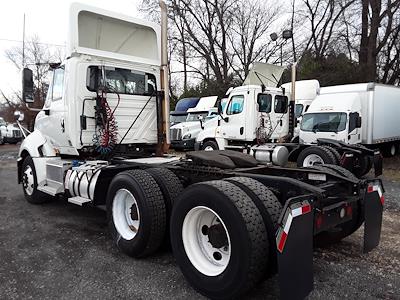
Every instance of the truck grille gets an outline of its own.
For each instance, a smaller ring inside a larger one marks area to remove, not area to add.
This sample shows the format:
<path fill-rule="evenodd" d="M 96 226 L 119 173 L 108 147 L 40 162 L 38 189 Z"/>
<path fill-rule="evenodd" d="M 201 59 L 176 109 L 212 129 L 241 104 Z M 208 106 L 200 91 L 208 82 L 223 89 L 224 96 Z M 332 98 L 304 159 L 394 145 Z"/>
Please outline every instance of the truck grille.
<path fill-rule="evenodd" d="M 173 140 L 181 140 L 181 129 L 173 128 L 171 129 L 170 130 L 170 139 Z"/>
<path fill-rule="evenodd" d="M 13 130 L 13 136 L 14 138 L 18 138 L 21 137 L 21 131 L 19 130 Z"/>

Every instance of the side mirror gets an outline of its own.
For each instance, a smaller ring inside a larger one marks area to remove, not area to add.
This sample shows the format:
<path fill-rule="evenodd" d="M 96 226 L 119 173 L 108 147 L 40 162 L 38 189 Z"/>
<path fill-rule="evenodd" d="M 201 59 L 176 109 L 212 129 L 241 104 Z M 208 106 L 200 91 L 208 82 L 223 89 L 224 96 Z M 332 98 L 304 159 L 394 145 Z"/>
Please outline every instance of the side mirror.
<path fill-rule="evenodd" d="M 22 74 L 22 100 L 26 103 L 33 103 L 34 101 L 34 92 L 33 75 L 33 71 L 28 68 L 24 68 Z"/>
<path fill-rule="evenodd" d="M 356 120 L 356 128 L 361 128 L 362 122 L 362 118 L 363 117 L 359 116 L 358 117 Z"/>
<path fill-rule="evenodd" d="M 24 113 L 20 111 L 18 111 L 18 110 L 14 112 L 14 117 L 16 121 L 22 122 L 24 119 Z"/>
<path fill-rule="evenodd" d="M 200 123 L 201 129 L 204 129 L 203 123 L 204 117 L 201 115 L 199 115 L 198 119 Z"/>

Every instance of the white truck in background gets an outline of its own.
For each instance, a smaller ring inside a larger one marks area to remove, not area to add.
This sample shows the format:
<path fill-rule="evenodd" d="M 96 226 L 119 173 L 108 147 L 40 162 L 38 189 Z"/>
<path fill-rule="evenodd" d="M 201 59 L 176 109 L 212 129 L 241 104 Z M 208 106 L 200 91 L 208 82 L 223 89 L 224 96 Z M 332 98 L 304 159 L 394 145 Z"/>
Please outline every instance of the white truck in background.
<path fill-rule="evenodd" d="M 225 108 L 220 110 L 220 115 L 216 121 L 207 124 L 197 137 L 195 149 L 208 150 L 222 150 L 226 149 L 235 150 L 251 154 L 261 162 L 284 166 L 289 161 L 297 162 L 299 167 L 311 167 L 318 164 L 329 164 L 340 165 L 352 171 L 358 176 L 364 175 L 374 166 L 376 175 L 382 174 L 382 160 L 378 152 L 359 145 L 344 145 L 334 140 L 326 139 L 320 139 L 313 144 L 303 142 L 297 134 L 299 125 L 295 113 L 295 99 L 300 98 L 303 106 L 312 105 L 315 96 L 319 89 L 318 81 L 297 81 L 294 95 L 286 92 L 291 90 L 287 84 L 281 88 L 267 87 L 263 84 L 259 85 L 244 85 L 230 90 L 228 102 Z M 267 77 L 279 78 L 272 68 Z M 257 72 L 257 79 L 261 79 L 261 74 Z M 299 89 L 299 96 L 295 95 Z"/>
<path fill-rule="evenodd" d="M 174 125 L 170 127 L 170 132 L 171 148 L 178 150 L 187 150 L 194 149 L 194 146 L 197 136 L 202 129 L 206 120 L 212 119 L 212 118 L 217 116 L 218 114 L 217 108 L 215 107 L 218 97 L 216 96 L 210 96 L 206 97 L 202 97 L 199 101 L 196 106 L 187 110 L 187 116 L 186 121 Z"/>
<path fill-rule="evenodd" d="M 23 137 L 22 134 L 21 130 L 19 128 L 16 124 L 6 123 L 4 119 L 5 118 L 0 117 L 0 145 L 6 143 L 15 144 L 21 141 Z"/>
<path fill-rule="evenodd" d="M 400 88 L 392 86 L 374 83 L 361 83 L 359 84 L 354 84 L 335 86 L 321 88 L 319 94 L 304 115 L 301 123 L 300 138 L 300 142 L 304 144 L 316 144 L 318 139 L 329 139 L 348 144 L 361 144 L 370 148 L 380 148 L 383 154 L 387 156 L 394 156 L 399 152 L 400 140 Z"/>
<path fill-rule="evenodd" d="M 74 205 L 99 207 L 105 210 L 113 244 L 128 256 L 141 258 L 154 254 L 165 241 L 170 241 L 174 257 L 184 276 L 197 291 L 207 297 L 217 299 L 233 299 L 240 298 L 264 279 L 278 273 L 282 300 L 305 298 L 313 288 L 313 240 L 320 240 L 334 244 L 354 232 L 365 222 L 364 252 L 370 251 L 379 245 L 383 210 L 383 185 L 379 179 L 358 179 L 339 166 L 326 166 L 320 169 L 300 168 L 283 168 L 261 164 L 252 156 L 232 151 L 193 151 L 182 157 L 163 155 L 168 151 L 169 137 L 169 117 L 167 37 L 167 5 L 161 0 L 161 25 L 77 3 L 72 4 L 70 12 L 70 27 L 65 61 L 54 68 L 45 105 L 36 117 L 34 131 L 28 134 L 20 146 L 17 163 L 19 183 L 28 202 L 36 205 L 62 197 Z M 259 86 L 250 86 L 235 91 L 230 97 L 231 104 L 227 105 L 230 118 L 241 117 L 239 111 L 247 107 L 244 100 L 259 99 L 260 110 L 268 110 L 273 105 L 284 116 L 289 101 L 280 88 L 267 91 Z M 23 100 L 29 105 L 33 100 L 33 71 L 27 68 L 23 68 Z"/>

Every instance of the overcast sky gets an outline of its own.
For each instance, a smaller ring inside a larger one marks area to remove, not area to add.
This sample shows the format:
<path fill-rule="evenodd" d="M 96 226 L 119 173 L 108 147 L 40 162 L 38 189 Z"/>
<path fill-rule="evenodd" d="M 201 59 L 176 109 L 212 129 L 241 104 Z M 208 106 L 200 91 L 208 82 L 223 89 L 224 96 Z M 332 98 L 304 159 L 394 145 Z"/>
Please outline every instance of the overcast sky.
<path fill-rule="evenodd" d="M 23 15 L 25 13 L 26 30 L 25 35 L 28 37 L 37 34 L 42 42 L 51 44 L 64 45 L 66 41 L 66 35 L 68 23 L 68 13 L 70 4 L 74 2 L 79 2 L 133 16 L 137 16 L 137 11 L 136 6 L 138 0 L 81 0 L 77 1 L 69 0 L 7 0 L 2 2 L 2 7 L 0 11 L 0 89 L 7 93 L 20 90 L 20 74 L 16 68 L 5 56 L 4 51 L 9 48 L 22 43 Z"/>

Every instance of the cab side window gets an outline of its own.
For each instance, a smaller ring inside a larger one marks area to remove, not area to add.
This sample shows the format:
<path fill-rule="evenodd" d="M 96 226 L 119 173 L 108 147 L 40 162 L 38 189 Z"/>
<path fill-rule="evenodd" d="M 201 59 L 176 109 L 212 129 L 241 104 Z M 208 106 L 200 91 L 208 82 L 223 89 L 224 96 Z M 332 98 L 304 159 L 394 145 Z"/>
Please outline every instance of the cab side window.
<path fill-rule="evenodd" d="M 288 108 L 288 100 L 287 96 L 283 96 L 277 95 L 275 96 L 274 109 L 275 113 L 286 113 Z"/>
<path fill-rule="evenodd" d="M 236 96 L 232 96 L 227 108 L 227 114 L 230 115 L 238 114 L 242 112 L 243 111 L 244 101 L 244 96 L 242 95 L 234 95 Z"/>
<path fill-rule="evenodd" d="M 52 99 L 53 101 L 61 99 L 63 94 L 64 76 L 64 70 L 63 68 L 59 68 L 54 70 L 53 81 L 52 88 L 51 86 Z"/>
<path fill-rule="evenodd" d="M 259 111 L 260 112 L 269 113 L 271 112 L 272 96 L 269 94 L 258 94 L 257 100 Z"/>

